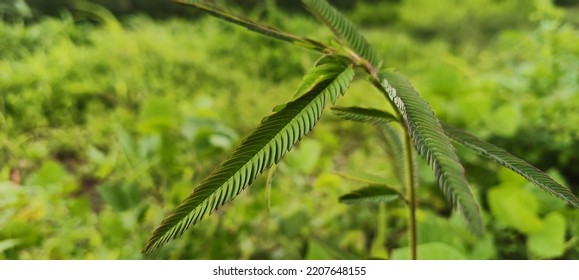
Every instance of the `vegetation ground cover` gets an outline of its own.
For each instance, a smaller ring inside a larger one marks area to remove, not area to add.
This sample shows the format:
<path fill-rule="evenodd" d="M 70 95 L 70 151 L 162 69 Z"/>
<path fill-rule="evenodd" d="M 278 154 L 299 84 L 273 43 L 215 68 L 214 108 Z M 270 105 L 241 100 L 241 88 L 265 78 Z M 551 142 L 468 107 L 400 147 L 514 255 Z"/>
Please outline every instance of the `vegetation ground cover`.
<path fill-rule="evenodd" d="M 183 19 L 156 21 L 140 15 L 118 20 L 104 10 L 98 13 L 99 25 L 79 21 L 70 13 L 32 23 L 0 23 L 0 132 L 0 257 L 10 259 L 141 259 L 140 248 L 165 211 L 175 206 L 207 172 L 270 110 L 270 105 L 286 102 L 287 88 L 295 85 L 316 57 L 205 17 L 191 22 Z M 501 145 L 539 166 L 577 192 L 578 115 L 579 51 L 575 43 L 579 38 L 576 24 L 567 19 L 570 10 L 555 8 L 546 1 L 536 1 L 516 23 L 490 27 L 487 18 L 516 12 L 519 6 L 478 9 L 467 5 L 456 13 L 471 13 L 477 15 L 468 30 L 455 30 L 461 17 L 438 21 L 441 11 L 424 8 L 431 17 L 411 18 L 405 13 L 427 6 L 416 1 L 405 1 L 394 9 L 399 19 L 386 25 L 376 25 L 364 5 L 352 11 L 352 18 L 366 19 L 368 40 L 377 45 L 381 56 L 403 67 L 441 118 Z M 284 159 L 278 169 L 271 192 L 271 208 L 267 209 L 263 179 L 233 204 L 151 258 L 283 259 L 320 258 L 406 258 L 405 211 L 394 208 L 379 217 L 387 230 L 376 229 L 376 209 L 339 205 L 338 196 L 356 188 L 356 183 L 334 173 L 346 170 L 382 175 L 388 167 L 374 151 L 378 141 L 371 128 L 363 129 L 329 118 L 312 135 Z M 579 214 L 529 186 L 512 173 L 487 164 L 463 150 L 468 177 L 478 191 L 477 197 L 485 210 L 487 233 L 481 240 L 469 235 L 458 217 L 451 214 L 426 168 L 420 185 L 419 242 L 425 258 L 563 258 L 578 259 Z M 263 19 L 289 30 L 319 38 L 330 34 L 305 17 L 288 16 L 278 11 Z M 363 84 L 353 84 L 353 93 L 343 99 L 344 104 L 370 102 L 358 96 L 377 94 Z M 465 1 L 481 4 L 492 1 Z"/>

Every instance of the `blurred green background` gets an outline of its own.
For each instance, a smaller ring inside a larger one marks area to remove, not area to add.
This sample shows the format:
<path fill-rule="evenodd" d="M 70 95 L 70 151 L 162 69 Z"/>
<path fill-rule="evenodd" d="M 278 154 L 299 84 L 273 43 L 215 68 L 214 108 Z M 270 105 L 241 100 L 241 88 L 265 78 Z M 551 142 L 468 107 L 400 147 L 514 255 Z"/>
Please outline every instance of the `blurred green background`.
<path fill-rule="evenodd" d="M 288 101 L 306 70 L 312 66 L 317 55 L 292 46 L 265 38 L 165 0 L 146 1 L 4 0 L 0 2 L 0 215 L 0 259 L 309 259 L 408 258 L 406 211 L 402 204 L 370 207 L 341 205 L 337 197 L 361 186 L 336 172 L 389 179 L 389 166 L 372 127 L 342 122 L 327 112 L 313 132 L 281 162 L 273 179 L 270 209 L 267 205 L 264 177 L 260 179 L 233 202 L 151 256 L 144 256 L 139 252 L 149 234 L 169 210 L 176 206 L 275 105 Z M 387 67 L 395 67 L 410 78 L 441 119 L 461 127 L 520 156 L 545 171 L 579 194 L 579 1 L 572 0 L 440 0 L 342 1 L 332 1 L 361 28 L 383 57 Z M 470 181 L 484 210 L 486 233 L 481 239 L 468 234 L 461 216 L 450 210 L 424 161 L 420 163 L 419 210 L 419 259 L 579 259 L 579 210 L 572 209 L 512 173 L 459 148 Z M 311 19 L 297 1 L 217 1 L 243 14 L 291 32 L 328 41 L 332 33 Z M 367 84 L 357 81 L 340 104 L 388 108 L 386 101 Z"/>

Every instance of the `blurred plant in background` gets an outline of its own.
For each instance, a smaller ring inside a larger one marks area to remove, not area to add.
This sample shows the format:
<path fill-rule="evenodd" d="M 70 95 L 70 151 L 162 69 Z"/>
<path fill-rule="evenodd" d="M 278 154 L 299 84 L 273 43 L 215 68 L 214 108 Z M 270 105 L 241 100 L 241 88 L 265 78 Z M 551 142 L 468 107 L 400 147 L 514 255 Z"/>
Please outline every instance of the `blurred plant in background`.
<path fill-rule="evenodd" d="M 163 212 L 174 207 L 229 149 L 269 110 L 270 104 L 282 103 L 288 86 L 297 84 L 302 74 L 314 62 L 315 56 L 292 51 L 290 47 L 194 14 L 195 22 L 182 18 L 151 19 L 142 15 L 115 16 L 104 8 L 80 6 L 67 12 L 45 7 L 54 17 L 42 17 L 41 1 L 1 1 L 0 51 L 0 259 L 142 259 L 139 249 L 151 229 L 161 220 Z M 462 126 L 544 169 L 577 193 L 579 185 L 579 121 L 577 116 L 579 100 L 579 33 L 576 19 L 579 3 L 571 1 L 557 1 L 564 9 L 544 0 L 526 1 L 469 0 L 458 6 L 447 1 L 400 0 L 396 1 L 362 1 L 354 6 L 344 5 L 353 20 L 367 26 L 365 32 L 389 64 L 401 65 L 442 119 Z M 390 205 L 381 218 L 389 230 L 381 233 L 374 214 L 380 207 L 346 206 L 338 203 L 338 196 L 359 186 L 334 172 L 348 170 L 382 175 L 388 167 L 372 149 L 379 140 L 372 129 L 332 120 L 320 124 L 312 135 L 283 160 L 272 183 L 270 212 L 266 212 L 265 185 L 263 178 L 227 208 L 151 257 L 156 258 L 241 259 L 330 259 L 376 257 L 407 258 L 403 206 Z M 419 192 L 419 246 L 424 258 L 450 259 L 541 258 L 579 259 L 579 211 L 570 209 L 507 172 L 484 162 L 467 151 L 459 151 L 485 212 L 487 233 L 481 240 L 470 237 L 458 217 L 451 214 L 425 166 Z M 273 1 L 263 4 L 247 3 L 260 19 L 311 37 L 330 37 L 328 32 L 300 14 L 299 10 Z M 369 90 L 364 84 L 354 84 L 351 90 L 362 93 L 345 96 L 343 104 L 365 104 L 358 96 Z M 114 2 L 121 7 L 131 1 Z M 101 0 L 99 4 L 116 11 Z"/>

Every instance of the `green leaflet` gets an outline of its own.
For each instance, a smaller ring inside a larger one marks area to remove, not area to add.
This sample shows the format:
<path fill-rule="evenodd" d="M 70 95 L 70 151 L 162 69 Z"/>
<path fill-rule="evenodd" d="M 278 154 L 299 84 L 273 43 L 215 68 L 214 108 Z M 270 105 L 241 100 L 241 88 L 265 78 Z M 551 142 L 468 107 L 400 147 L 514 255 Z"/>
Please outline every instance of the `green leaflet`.
<path fill-rule="evenodd" d="M 338 172 L 334 172 L 334 175 L 335 174 L 345 179 L 346 179 L 357 182 L 364 183 L 372 185 L 387 185 L 388 181 L 381 177 L 374 175 L 366 173 L 350 173 Z"/>
<path fill-rule="evenodd" d="M 549 193 L 559 198 L 574 207 L 579 208 L 579 199 L 568 189 L 558 183 L 546 174 L 523 160 L 514 156 L 505 150 L 483 141 L 472 135 L 464 131 L 445 124 L 443 126 L 446 133 L 451 139 L 464 146 L 473 150 L 478 153 L 511 170 L 522 176 L 527 180 Z"/>
<path fill-rule="evenodd" d="M 362 34 L 358 32 L 352 22 L 346 18 L 337 10 L 324 0 L 302 0 L 311 13 L 326 25 L 331 28 L 335 35 L 343 42 L 350 46 L 352 50 L 371 64 L 374 68 L 378 68 L 381 61 L 376 52 L 368 43 Z"/>
<path fill-rule="evenodd" d="M 387 186 L 381 185 L 369 185 L 355 191 L 342 196 L 339 199 L 340 202 L 347 204 L 371 204 L 388 203 L 394 201 L 398 199 L 404 199 L 403 195 L 394 189 Z"/>
<path fill-rule="evenodd" d="M 391 122 L 398 122 L 398 119 L 393 115 L 387 112 L 381 110 L 369 108 L 355 107 L 332 107 L 331 109 L 334 114 L 346 120 L 350 120 L 360 122 L 366 122 L 374 124 L 386 123 Z"/>
<path fill-rule="evenodd" d="M 263 121 L 251 134 L 246 137 L 221 165 L 199 184 L 189 196 L 166 217 L 150 237 L 142 251 L 147 254 L 152 252 L 169 241 L 183 234 L 190 226 L 194 225 L 220 207 L 234 198 L 243 190 L 253 182 L 256 177 L 279 160 L 310 131 L 319 119 L 326 104 L 326 99 L 341 95 L 348 87 L 354 76 L 354 71 L 352 66 L 341 64 L 342 70 L 320 82 L 310 91 L 294 101 L 290 102 L 282 109 Z"/>
<path fill-rule="evenodd" d="M 309 91 L 316 85 L 329 77 L 334 76 L 337 72 L 341 72 L 344 68 L 338 63 L 336 63 L 336 59 L 340 60 L 341 58 L 332 57 L 324 56 L 320 59 L 332 59 L 332 61 L 325 61 L 322 63 L 317 63 L 315 67 L 309 70 L 302 79 L 302 80 L 298 89 L 294 95 L 294 99 L 298 97 Z M 336 100 L 337 96 L 332 96 L 332 104 L 334 104 Z"/>
<path fill-rule="evenodd" d="M 483 230 L 482 220 L 479 211 L 479 207 L 464 176 L 464 169 L 460 163 L 455 151 L 449 140 L 446 136 L 439 121 L 435 116 L 429 104 L 420 97 L 418 93 L 406 78 L 396 72 L 382 72 L 380 76 L 380 82 L 376 84 L 395 106 L 401 114 L 418 154 L 425 158 L 435 173 L 439 186 L 447 199 L 453 206 L 458 208 L 464 215 L 471 231 L 477 234 L 482 234 Z"/>
<path fill-rule="evenodd" d="M 299 36 L 278 30 L 272 27 L 267 26 L 235 14 L 213 4 L 209 1 L 199 0 L 173 0 L 176 2 L 181 4 L 195 7 L 204 11 L 213 16 L 247 28 L 247 29 L 267 36 L 273 38 L 288 42 L 301 47 L 323 53 L 329 53 L 330 47 L 320 42 L 304 37 Z"/>

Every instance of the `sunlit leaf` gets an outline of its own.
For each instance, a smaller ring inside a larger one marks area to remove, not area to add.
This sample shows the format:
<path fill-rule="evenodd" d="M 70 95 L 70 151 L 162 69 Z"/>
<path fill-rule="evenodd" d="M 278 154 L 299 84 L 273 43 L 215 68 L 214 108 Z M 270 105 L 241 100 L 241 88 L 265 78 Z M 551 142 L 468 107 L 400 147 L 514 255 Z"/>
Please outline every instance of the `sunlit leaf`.
<path fill-rule="evenodd" d="M 488 203 L 492 213 L 497 217 L 497 219 L 506 225 L 525 233 L 531 233 L 540 231 L 543 227 L 543 223 L 538 216 L 537 212 L 539 207 L 537 199 L 531 194 L 518 187 L 499 187 L 488 190 Z"/>
<path fill-rule="evenodd" d="M 543 229 L 537 232 L 532 233 L 528 235 L 527 247 L 531 255 L 540 258 L 547 259 L 560 257 L 565 251 L 565 244 L 566 222 L 565 217 L 556 212 L 552 212 L 543 219 L 544 225 Z"/>

